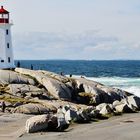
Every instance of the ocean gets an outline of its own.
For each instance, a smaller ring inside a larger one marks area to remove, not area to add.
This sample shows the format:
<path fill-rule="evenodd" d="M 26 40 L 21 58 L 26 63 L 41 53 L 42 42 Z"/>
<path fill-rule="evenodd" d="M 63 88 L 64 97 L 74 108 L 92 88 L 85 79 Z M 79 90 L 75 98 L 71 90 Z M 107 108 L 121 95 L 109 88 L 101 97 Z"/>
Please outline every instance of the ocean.
<path fill-rule="evenodd" d="M 104 84 L 112 87 L 116 87 L 127 91 L 132 93 L 140 97 L 140 61 L 138 60 L 134 61 L 117 61 L 98 61 L 74 60 L 16 60 L 15 63 L 17 66 L 17 62 L 20 62 L 20 67 L 31 69 L 31 65 L 35 70 L 46 70 L 58 73 L 59 75 L 62 71 L 65 75 L 69 76 L 71 74 L 74 76 L 78 77 L 80 76 L 84 76 L 88 79 L 103 83 Z"/>

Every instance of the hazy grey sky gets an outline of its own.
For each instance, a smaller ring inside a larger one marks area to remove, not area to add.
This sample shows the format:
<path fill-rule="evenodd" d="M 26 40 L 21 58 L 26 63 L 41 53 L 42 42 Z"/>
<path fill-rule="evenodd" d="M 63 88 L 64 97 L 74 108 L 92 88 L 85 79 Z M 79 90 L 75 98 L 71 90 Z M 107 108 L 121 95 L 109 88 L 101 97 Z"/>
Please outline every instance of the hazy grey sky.
<path fill-rule="evenodd" d="M 140 0 L 0 0 L 2 5 L 11 12 L 11 18 L 15 24 L 12 29 L 13 36 L 13 40 L 14 54 L 16 59 L 140 59 Z"/>

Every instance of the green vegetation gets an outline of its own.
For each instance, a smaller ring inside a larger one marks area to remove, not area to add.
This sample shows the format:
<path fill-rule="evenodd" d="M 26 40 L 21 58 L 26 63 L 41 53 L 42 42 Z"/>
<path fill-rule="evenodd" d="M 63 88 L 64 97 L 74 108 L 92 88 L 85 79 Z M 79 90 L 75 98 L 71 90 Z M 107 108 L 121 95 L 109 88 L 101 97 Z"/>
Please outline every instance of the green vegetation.
<path fill-rule="evenodd" d="M 27 99 L 16 97 L 8 95 L 5 96 L 5 95 L 1 96 L 0 95 L 0 100 L 1 100 L 12 103 L 13 104 L 17 103 L 18 102 L 25 104 L 28 103 L 35 103 L 37 102 L 27 100 Z"/>

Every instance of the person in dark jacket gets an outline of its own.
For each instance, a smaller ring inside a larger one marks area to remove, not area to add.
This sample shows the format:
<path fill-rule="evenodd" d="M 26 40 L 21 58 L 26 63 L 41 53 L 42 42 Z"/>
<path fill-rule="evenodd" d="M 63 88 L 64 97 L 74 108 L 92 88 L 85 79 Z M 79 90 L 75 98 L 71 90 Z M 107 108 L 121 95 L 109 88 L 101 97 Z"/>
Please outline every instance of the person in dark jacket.
<path fill-rule="evenodd" d="M 6 106 L 6 105 L 4 101 L 3 100 L 1 104 L 2 112 L 5 112 Z"/>
<path fill-rule="evenodd" d="M 17 62 L 17 67 L 20 68 L 20 61 Z"/>

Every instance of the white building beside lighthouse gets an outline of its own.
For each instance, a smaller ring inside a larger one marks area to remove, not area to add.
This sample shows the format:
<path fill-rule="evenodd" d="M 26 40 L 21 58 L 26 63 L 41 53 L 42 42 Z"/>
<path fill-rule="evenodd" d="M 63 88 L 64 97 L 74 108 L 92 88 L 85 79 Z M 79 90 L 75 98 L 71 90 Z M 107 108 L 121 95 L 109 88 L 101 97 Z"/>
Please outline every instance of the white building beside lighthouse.
<path fill-rule="evenodd" d="M 9 12 L 2 7 L 4 6 L 1 6 L 0 13 L 0 69 L 6 69 L 13 68 L 15 67 L 14 63 L 13 52 L 12 46 L 11 33 L 11 26 L 14 24 L 10 23 L 9 16 Z"/>

